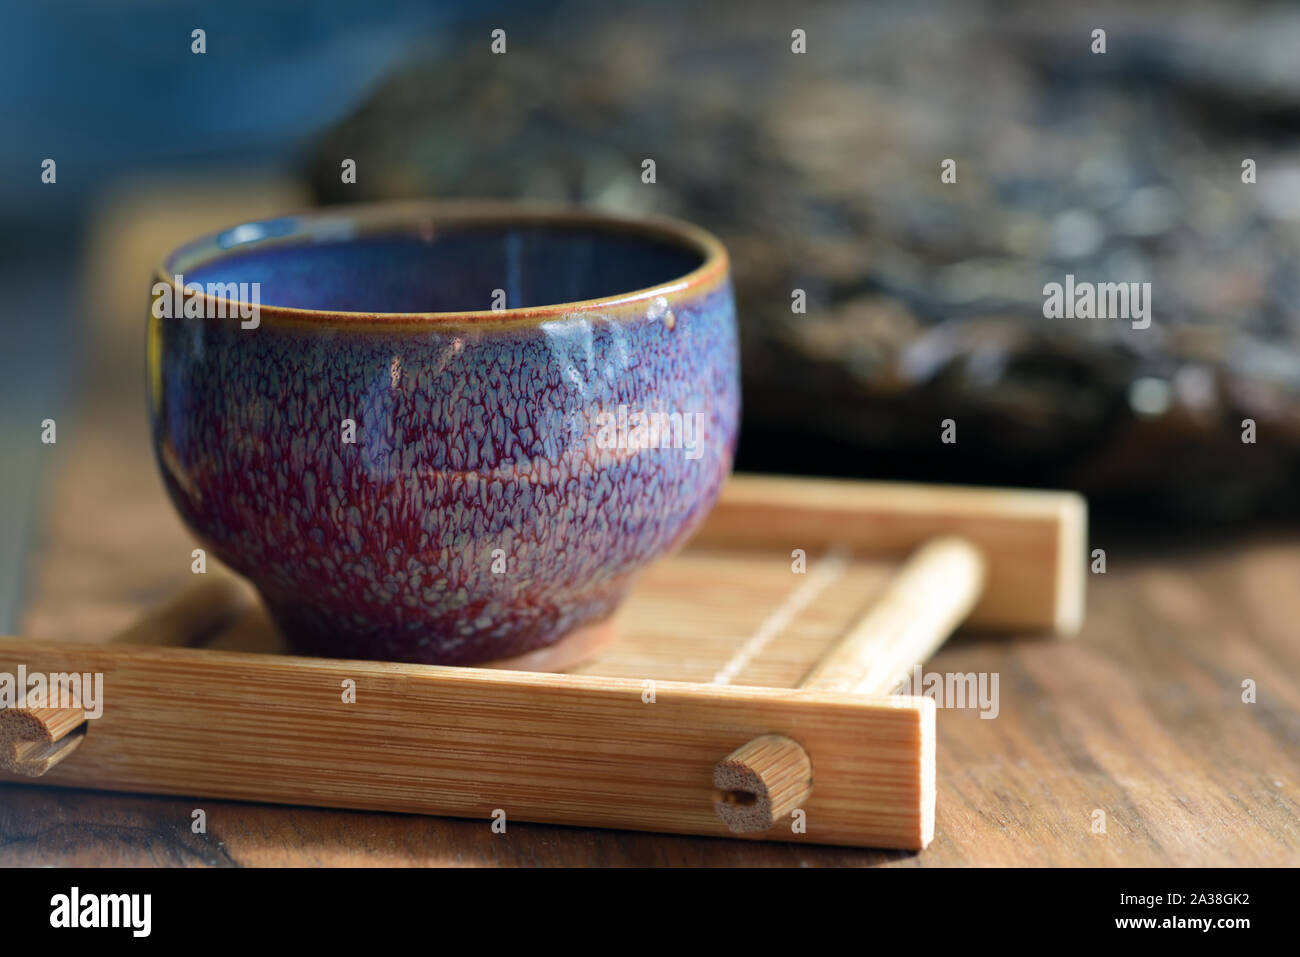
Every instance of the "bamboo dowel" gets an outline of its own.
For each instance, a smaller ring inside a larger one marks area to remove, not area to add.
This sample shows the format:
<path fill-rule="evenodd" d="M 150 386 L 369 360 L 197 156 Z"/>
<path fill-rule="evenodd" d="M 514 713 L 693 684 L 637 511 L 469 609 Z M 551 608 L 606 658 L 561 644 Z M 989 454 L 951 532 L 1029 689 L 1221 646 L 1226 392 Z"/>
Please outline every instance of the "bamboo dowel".
<path fill-rule="evenodd" d="M 908 671 L 929 658 L 965 618 L 980 598 L 985 576 L 985 560 L 972 544 L 959 538 L 949 537 L 927 542 L 909 558 L 868 611 L 839 643 L 820 661 L 798 686 L 802 690 L 885 695 L 894 690 Z"/>
<path fill-rule="evenodd" d="M 80 745 L 85 735 L 85 713 L 80 707 L 42 708 L 9 708 L 0 710 L 0 769 L 32 777 L 39 777 L 57 764 Z"/>
<path fill-rule="evenodd" d="M 719 815 L 734 833 L 754 833 L 770 829 L 774 822 L 787 816 L 811 794 L 812 766 L 806 751 L 791 739 L 778 735 L 763 735 L 743 745 L 716 766 L 713 775 L 713 784 L 720 792 L 716 799 Z"/>
<path fill-rule="evenodd" d="M 124 645 L 182 647 L 200 644 L 253 603 L 253 593 L 247 584 L 222 570 L 217 570 L 167 603 L 148 613 L 130 627 L 109 639 L 110 643 Z M 11 708 L 0 709 L 0 769 L 34 777 L 40 777 L 79 748 L 86 732 L 86 717 L 83 708 Z"/>
<path fill-rule="evenodd" d="M 801 682 L 798 690 L 875 695 L 887 694 L 897 686 L 901 675 L 933 654 L 980 599 L 987 564 L 978 549 L 961 538 L 947 537 L 927 542 L 910 557 L 865 614 Z M 733 833 L 761 833 L 808 801 L 813 789 L 813 763 L 799 742 L 781 735 L 770 734 L 756 737 L 714 765 L 715 811 Z"/>

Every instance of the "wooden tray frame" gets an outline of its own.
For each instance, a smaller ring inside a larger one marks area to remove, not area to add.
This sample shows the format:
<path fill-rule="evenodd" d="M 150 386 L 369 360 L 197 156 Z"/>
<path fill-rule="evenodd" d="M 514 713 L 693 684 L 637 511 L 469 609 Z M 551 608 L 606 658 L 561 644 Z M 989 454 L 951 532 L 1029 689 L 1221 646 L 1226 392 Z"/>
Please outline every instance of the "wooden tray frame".
<path fill-rule="evenodd" d="M 800 743 L 812 759 L 814 787 L 805 807 L 758 839 L 911 849 L 924 848 L 934 833 L 936 707 L 927 697 L 857 695 L 728 684 L 319 659 L 191 648 L 164 648 L 0 638 L 0 672 L 103 673 L 107 705 L 103 717 L 81 726 L 82 745 L 38 780 L 59 786 L 480 818 L 487 822 L 525 821 L 734 837 L 713 810 L 712 770 L 718 761 L 756 736 L 779 733 Z M 690 548 L 817 550 L 838 546 L 898 559 L 936 535 L 955 534 L 977 545 L 989 561 L 985 588 L 968 621 L 977 628 L 1070 634 L 1080 627 L 1084 604 L 1086 506 L 1071 493 L 736 476 Z"/>

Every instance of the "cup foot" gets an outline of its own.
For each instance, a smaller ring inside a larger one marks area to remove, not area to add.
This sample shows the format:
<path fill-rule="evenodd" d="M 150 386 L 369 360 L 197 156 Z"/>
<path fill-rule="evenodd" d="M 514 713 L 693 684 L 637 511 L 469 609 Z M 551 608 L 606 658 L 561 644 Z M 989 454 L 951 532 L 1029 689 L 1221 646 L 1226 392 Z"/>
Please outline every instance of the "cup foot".
<path fill-rule="evenodd" d="M 492 629 L 475 632 L 480 620 L 469 620 L 463 611 L 426 615 L 397 627 L 390 608 L 381 608 L 370 616 L 317 604 L 263 596 L 266 607 L 293 655 L 539 671 L 558 671 L 590 659 L 614 639 L 612 619 L 629 582 L 619 581 L 579 595 L 571 595 L 564 608 L 521 603 L 506 610 L 496 621 L 485 619 Z"/>
<path fill-rule="evenodd" d="M 553 644 L 510 658 L 478 663 L 475 667 L 494 669 L 542 672 L 555 672 L 564 671 L 595 659 L 611 645 L 617 636 L 617 630 L 612 620 L 608 619 L 579 626 Z"/>

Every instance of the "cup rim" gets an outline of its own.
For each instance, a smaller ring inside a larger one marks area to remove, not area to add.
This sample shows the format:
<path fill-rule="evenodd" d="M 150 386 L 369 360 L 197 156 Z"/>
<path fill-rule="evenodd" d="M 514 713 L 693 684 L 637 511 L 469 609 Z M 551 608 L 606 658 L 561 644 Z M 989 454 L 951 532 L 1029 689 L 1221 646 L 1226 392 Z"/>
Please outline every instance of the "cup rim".
<path fill-rule="evenodd" d="M 467 199 L 463 200 L 404 200 L 319 207 L 274 218 L 247 221 L 201 236 L 170 251 L 154 268 L 154 282 L 172 286 L 181 295 L 200 296 L 207 306 L 223 301 L 228 315 L 252 304 L 213 296 L 192 286 L 187 292 L 176 278 L 191 267 L 211 263 L 242 249 L 291 245 L 313 235 L 319 241 L 351 239 L 401 230 L 427 236 L 437 229 L 510 224 L 552 224 L 595 227 L 666 240 L 701 255 L 702 263 L 686 274 L 649 287 L 589 299 L 519 308 L 422 312 L 389 312 L 330 310 L 258 303 L 260 320 L 369 326 L 463 324 L 500 325 L 537 322 L 589 312 L 620 312 L 658 298 L 705 292 L 723 282 L 729 274 L 729 257 L 722 243 L 712 233 L 686 222 L 666 216 L 629 216 L 586 207 L 520 201 Z"/>

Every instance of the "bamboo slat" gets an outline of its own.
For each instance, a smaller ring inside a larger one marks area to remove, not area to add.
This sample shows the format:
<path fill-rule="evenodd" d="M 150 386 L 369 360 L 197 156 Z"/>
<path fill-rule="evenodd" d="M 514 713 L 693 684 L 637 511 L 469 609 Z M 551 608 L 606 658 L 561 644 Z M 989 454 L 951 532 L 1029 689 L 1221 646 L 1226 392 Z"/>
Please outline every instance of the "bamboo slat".
<path fill-rule="evenodd" d="M 981 599 L 969 616 L 972 626 L 1075 634 L 1081 625 L 1084 605 L 1087 509 L 1083 497 L 1067 492 L 744 475 L 731 479 L 695 543 L 745 548 L 802 548 L 811 553 L 837 544 L 899 559 L 930 539 L 952 534 L 972 543 L 988 560 L 988 575 Z"/>
<path fill-rule="evenodd" d="M 727 790 L 739 801 L 746 781 L 788 782 L 769 793 L 767 839 L 916 849 L 928 843 L 934 824 L 935 708 L 927 697 L 884 697 L 883 674 L 922 660 L 970 607 L 979 625 L 1069 632 L 1082 614 L 1085 512 L 1081 500 L 1069 494 L 737 477 L 689 548 L 649 568 L 613 622 L 618 640 L 567 674 L 501 670 L 500 666 L 561 667 L 573 660 L 553 653 L 544 661 L 497 663 L 498 668 L 455 668 L 288 657 L 265 611 L 240 584 L 216 574 L 109 642 L 94 644 L 0 639 L 0 670 L 103 672 L 104 716 L 75 727 L 76 743 L 23 769 L 49 784 L 300 804 L 717 835 L 731 833 L 714 808 L 718 759 L 738 753 Z M 924 574 L 893 578 L 899 558 L 939 534 L 955 532 L 967 541 L 922 550 Z M 589 654 L 609 638 L 608 627 L 585 637 Z M 778 819 L 796 802 L 802 814 L 780 827 Z M 805 795 L 796 785 L 815 776 L 815 788 Z M 202 640 L 204 648 L 168 647 Z M 748 813 L 737 803 L 732 822 Z"/>
<path fill-rule="evenodd" d="M 818 790 L 806 808 L 807 832 L 778 835 L 785 840 L 906 848 L 921 846 L 927 754 L 933 760 L 934 704 L 928 698 L 809 695 L 790 690 L 597 677 L 331 660 L 173 648 L 130 648 L 107 644 L 32 643 L 0 638 L 0 671 L 25 661 L 29 670 L 103 672 L 105 717 L 89 724 L 82 747 L 40 779 L 58 785 L 492 819 L 495 811 L 516 820 L 714 835 L 730 833 L 713 812 L 712 768 L 719 756 L 768 731 L 796 733 L 818 761 Z M 355 703 L 343 701 L 349 686 L 355 688 Z"/>
<path fill-rule="evenodd" d="M 977 549 L 965 540 L 949 537 L 926 543 L 911 556 L 863 616 L 799 684 L 800 691 L 819 693 L 887 694 L 899 684 L 899 675 L 924 662 L 963 620 L 980 596 L 987 564 Z M 812 793 L 816 769 L 804 746 L 791 737 L 768 734 L 748 742 L 714 766 L 713 781 L 718 790 L 714 810 L 734 833 L 763 833 L 806 803 Z M 927 846 L 933 835 L 935 793 L 931 789 L 923 794 L 923 827 L 921 846 Z"/>

